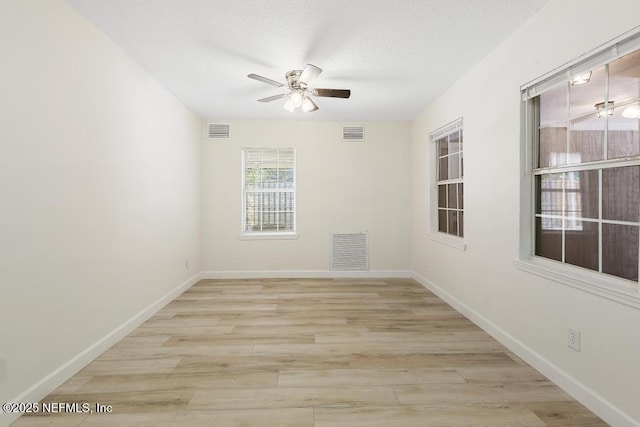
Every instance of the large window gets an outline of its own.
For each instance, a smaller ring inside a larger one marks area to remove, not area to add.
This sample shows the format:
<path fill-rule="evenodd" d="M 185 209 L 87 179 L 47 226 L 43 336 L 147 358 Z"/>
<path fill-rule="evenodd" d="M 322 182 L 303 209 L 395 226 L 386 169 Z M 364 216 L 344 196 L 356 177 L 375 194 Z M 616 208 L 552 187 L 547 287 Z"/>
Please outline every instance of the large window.
<path fill-rule="evenodd" d="M 245 234 L 290 233 L 295 232 L 295 152 L 293 148 L 276 148 L 272 149 L 258 148 L 245 148 L 243 152 L 243 212 L 242 229 Z"/>
<path fill-rule="evenodd" d="M 621 41 L 610 48 L 569 66 L 562 71 L 523 88 L 531 152 L 531 172 L 534 203 L 532 209 L 533 255 L 638 283 L 640 214 L 640 53 L 638 49 L 638 35 Z"/>
<path fill-rule="evenodd" d="M 430 138 L 431 143 L 435 145 L 436 187 L 436 204 L 434 208 L 437 212 L 436 219 L 438 232 L 461 238 L 464 236 L 463 183 L 463 143 L 462 118 L 431 133 Z"/>

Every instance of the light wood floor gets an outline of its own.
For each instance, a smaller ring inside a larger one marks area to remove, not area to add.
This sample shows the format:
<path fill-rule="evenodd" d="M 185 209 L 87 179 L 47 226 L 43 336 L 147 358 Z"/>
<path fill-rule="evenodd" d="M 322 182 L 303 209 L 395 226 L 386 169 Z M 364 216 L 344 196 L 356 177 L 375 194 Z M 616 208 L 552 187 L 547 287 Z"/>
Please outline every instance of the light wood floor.
<path fill-rule="evenodd" d="M 273 280 L 205 280 L 198 283 L 48 396 L 44 402 L 80 402 L 108 404 L 114 408 L 111 414 L 24 416 L 13 425 L 116 426 L 288 426 L 601 426 L 605 423 L 453 309 L 411 279 L 371 280 Z"/>

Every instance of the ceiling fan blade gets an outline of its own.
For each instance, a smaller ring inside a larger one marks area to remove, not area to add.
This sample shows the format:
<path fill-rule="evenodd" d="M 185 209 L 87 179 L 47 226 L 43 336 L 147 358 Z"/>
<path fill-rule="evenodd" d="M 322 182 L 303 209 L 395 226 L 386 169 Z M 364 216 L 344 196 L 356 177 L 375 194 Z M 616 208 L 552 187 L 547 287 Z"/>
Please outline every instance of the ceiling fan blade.
<path fill-rule="evenodd" d="M 315 88 L 315 96 L 324 97 L 346 98 L 350 98 L 350 90 L 346 89 L 321 89 Z"/>
<path fill-rule="evenodd" d="M 312 80 L 316 78 L 322 71 L 320 68 L 311 64 L 307 64 L 300 75 L 298 82 L 308 86 Z"/>
<path fill-rule="evenodd" d="M 260 102 L 269 102 L 287 97 L 289 95 L 285 93 L 282 94 L 280 94 L 264 98 L 260 99 L 257 100 Z"/>
<path fill-rule="evenodd" d="M 277 87 L 281 87 L 285 86 L 284 84 L 265 77 L 255 74 L 249 74 L 247 77 L 272 85 Z"/>

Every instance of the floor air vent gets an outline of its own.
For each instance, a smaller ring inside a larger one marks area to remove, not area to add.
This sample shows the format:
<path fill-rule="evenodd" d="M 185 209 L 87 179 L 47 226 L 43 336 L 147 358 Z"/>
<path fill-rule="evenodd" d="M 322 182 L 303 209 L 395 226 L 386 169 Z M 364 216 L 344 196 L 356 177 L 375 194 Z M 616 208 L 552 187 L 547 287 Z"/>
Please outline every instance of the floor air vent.
<path fill-rule="evenodd" d="M 338 271 L 365 271 L 369 269 L 368 260 L 368 236 L 366 232 L 360 232 L 358 233 L 336 233 L 332 234 L 331 249 L 331 270 Z"/>
<path fill-rule="evenodd" d="M 229 124 L 207 123 L 207 134 L 208 139 L 230 139 L 230 128 Z"/>

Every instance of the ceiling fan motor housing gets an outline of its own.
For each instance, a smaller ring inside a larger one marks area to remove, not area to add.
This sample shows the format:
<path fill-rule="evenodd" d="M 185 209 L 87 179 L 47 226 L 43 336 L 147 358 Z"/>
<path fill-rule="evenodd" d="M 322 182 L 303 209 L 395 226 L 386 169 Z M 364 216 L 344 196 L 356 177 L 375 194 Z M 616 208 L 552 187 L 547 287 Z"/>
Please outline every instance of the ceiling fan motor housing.
<path fill-rule="evenodd" d="M 292 89 L 300 89 L 301 87 L 300 83 L 298 81 L 302 72 L 302 70 L 291 70 L 285 74 L 288 86 Z"/>

